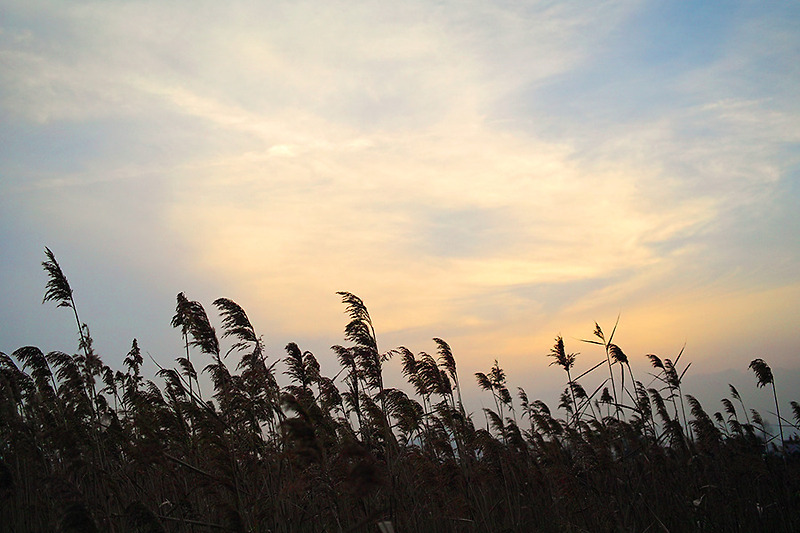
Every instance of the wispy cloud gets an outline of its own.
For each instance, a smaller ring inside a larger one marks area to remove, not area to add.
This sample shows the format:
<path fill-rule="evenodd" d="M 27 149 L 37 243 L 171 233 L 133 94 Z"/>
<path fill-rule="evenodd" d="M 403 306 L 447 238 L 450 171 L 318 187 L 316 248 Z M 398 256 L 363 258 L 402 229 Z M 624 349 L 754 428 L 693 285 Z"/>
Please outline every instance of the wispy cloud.
<path fill-rule="evenodd" d="M 763 232 L 796 222 L 787 207 L 800 196 L 796 188 L 800 111 L 796 95 L 798 34 L 780 13 L 737 11 L 719 18 L 711 11 L 694 14 L 641 1 L 495 4 L 481 2 L 325 3 L 307 1 L 259 3 L 81 3 L 9 2 L 0 37 L 0 109 L 6 119 L 2 135 L 19 139 L 4 155 L 2 190 L 35 212 L 54 212 L 58 202 L 93 206 L 78 216 L 48 222 L 62 232 L 102 233 L 115 213 L 118 228 L 136 219 L 130 199 L 148 204 L 149 219 L 128 239 L 139 242 L 166 236 L 182 244 L 180 267 L 198 278 L 218 278 L 235 294 L 249 294 L 263 318 L 294 337 L 341 329 L 334 290 L 356 291 L 381 314 L 386 332 L 423 331 L 422 336 L 460 334 L 476 353 L 501 337 L 508 354 L 519 354 L 534 335 L 551 336 L 559 321 L 573 325 L 602 309 L 634 309 L 643 316 L 656 316 L 650 301 L 691 301 L 691 294 L 740 294 L 746 306 L 748 290 L 768 291 L 796 282 L 786 268 L 775 278 L 761 271 L 746 249 L 762 232 L 752 226 L 740 244 L 725 238 L 739 226 L 764 216 Z M 788 265 L 800 248 L 796 242 L 766 245 L 761 249 Z M 656 28 L 664 16 L 685 39 Z M 717 21 L 703 34 L 703 20 Z"/>

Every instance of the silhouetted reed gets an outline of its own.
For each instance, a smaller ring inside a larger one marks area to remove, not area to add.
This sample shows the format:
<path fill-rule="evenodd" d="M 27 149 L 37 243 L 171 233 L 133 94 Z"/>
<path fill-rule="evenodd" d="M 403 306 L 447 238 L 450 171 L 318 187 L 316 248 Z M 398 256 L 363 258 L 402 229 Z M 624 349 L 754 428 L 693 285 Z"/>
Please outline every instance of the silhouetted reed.
<path fill-rule="evenodd" d="M 674 361 L 652 354 L 639 358 L 656 370 L 648 386 L 634 378 L 635 359 L 624 352 L 596 323 L 592 341 L 603 351 L 580 372 L 577 366 L 596 356 L 569 353 L 558 335 L 549 355 L 566 373 L 567 383 L 557 412 L 519 387 L 516 408 L 506 373 L 496 359 L 487 373 L 475 373 L 478 387 L 491 395 L 493 403 L 476 418 L 464 407 L 455 354 L 444 340 L 434 337 L 432 355 L 402 347 L 380 352 L 375 327 L 363 301 L 351 293 L 339 292 L 349 320 L 344 329 L 345 344 L 331 347 L 342 369 L 332 377 L 323 375 L 317 356 L 290 341 L 281 359 L 271 358 L 243 308 L 223 297 L 212 302 L 220 314 L 221 339 L 202 305 L 179 293 L 172 325 L 179 330 L 184 349 L 173 367 L 161 365 L 154 380 L 142 375 L 143 353 L 135 338 L 119 372 L 108 367 L 94 350 L 88 328 L 78 319 L 73 292 L 52 252 L 46 248 L 46 300 L 73 309 L 79 333 L 78 354 L 55 351 L 46 354 L 34 346 L 21 347 L 9 355 L 0 353 L 0 531 L 202 532 L 207 531 L 325 531 L 468 532 L 491 531 L 800 531 L 800 460 L 784 453 L 783 428 L 800 427 L 800 403 L 790 402 L 794 422 L 781 418 L 772 369 L 760 358 L 751 363 L 759 387 L 772 384 L 780 436 L 772 435 L 759 412 L 747 408 L 733 385 L 719 412 L 708 414 L 696 398 L 682 391 L 681 351 Z M 408 391 L 385 386 L 382 371 L 394 355 L 410 386 Z M 198 373 L 209 376 L 212 390 L 203 391 Z M 608 376 L 593 376 L 605 365 Z"/>

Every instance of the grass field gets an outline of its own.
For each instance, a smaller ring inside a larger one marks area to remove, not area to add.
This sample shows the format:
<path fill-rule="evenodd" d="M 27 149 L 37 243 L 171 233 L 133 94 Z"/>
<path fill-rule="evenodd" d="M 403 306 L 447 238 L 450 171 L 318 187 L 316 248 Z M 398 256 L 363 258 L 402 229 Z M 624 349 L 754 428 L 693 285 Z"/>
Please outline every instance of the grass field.
<path fill-rule="evenodd" d="M 384 531 L 409 532 L 800 531 L 800 459 L 793 452 L 800 420 L 800 405 L 780 396 L 769 363 L 757 358 L 750 364 L 756 386 L 771 389 L 780 423 L 772 435 L 759 412 L 748 408 L 733 385 L 719 412 L 709 413 L 681 383 L 689 364 L 679 355 L 673 361 L 650 354 L 650 368 L 634 368 L 611 332 L 597 326 L 589 342 L 603 347 L 605 360 L 587 372 L 575 376 L 575 357 L 557 337 L 551 350 L 552 364 L 564 370 L 565 388 L 558 406 L 548 406 L 521 389 L 509 390 L 505 373 L 496 361 L 474 376 L 490 407 L 477 415 L 466 413 L 461 398 L 461 382 L 455 356 L 445 340 L 435 338 L 436 354 L 416 353 L 402 347 L 380 353 L 368 307 L 355 294 L 340 293 L 348 316 L 342 345 L 331 347 L 341 366 L 336 376 L 322 376 L 316 356 L 291 342 L 283 359 L 267 358 L 258 334 L 243 308 L 223 297 L 212 304 L 222 323 L 219 336 L 202 304 L 178 293 L 173 324 L 186 352 L 151 381 L 142 375 L 143 356 L 135 339 L 122 369 L 109 368 L 94 351 L 89 328 L 81 322 L 73 292 L 54 255 L 47 249 L 45 301 L 70 310 L 80 341 L 77 352 L 49 352 L 30 345 L 0 356 L 0 532 L 129 532 L 188 531 L 317 532 Z M 409 384 L 406 390 L 384 386 L 383 368 L 399 364 Z M 210 375 L 213 391 L 202 390 L 198 373 Z M 601 385 L 592 391 L 582 388 L 589 375 Z M 283 370 L 290 384 L 280 386 L 277 374 Z"/>

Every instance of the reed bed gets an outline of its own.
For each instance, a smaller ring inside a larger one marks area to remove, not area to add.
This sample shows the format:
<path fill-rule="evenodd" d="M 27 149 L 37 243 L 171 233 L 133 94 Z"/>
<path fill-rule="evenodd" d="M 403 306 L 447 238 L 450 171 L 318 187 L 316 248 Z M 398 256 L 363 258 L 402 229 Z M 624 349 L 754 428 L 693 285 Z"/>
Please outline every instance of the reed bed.
<path fill-rule="evenodd" d="M 415 353 L 402 346 L 382 352 L 366 305 L 354 294 L 340 292 L 346 315 L 343 344 L 331 347 L 342 369 L 334 377 L 322 375 L 316 355 L 290 342 L 282 359 L 266 354 L 261 339 L 242 307 L 224 297 L 213 302 L 221 325 L 218 335 L 203 305 L 179 293 L 172 323 L 185 346 L 182 356 L 151 379 L 142 375 L 143 354 L 135 338 L 120 370 L 108 367 L 94 349 L 89 328 L 80 320 L 72 290 L 53 253 L 47 248 L 45 301 L 71 310 L 78 336 L 78 351 L 45 353 L 31 345 L 0 356 L 0 532 L 126 532 L 409 532 L 800 531 L 800 459 L 788 452 L 797 442 L 783 438 L 800 427 L 800 405 L 791 401 L 791 418 L 783 418 L 773 372 L 762 358 L 751 362 L 758 387 L 771 387 L 780 424 L 774 436 L 757 411 L 747 409 L 735 386 L 712 415 L 681 385 L 688 366 L 679 354 L 674 360 L 649 354 L 646 367 L 637 369 L 609 334 L 596 325 L 589 340 L 604 353 L 600 363 L 580 373 L 575 358 L 558 336 L 549 354 L 567 378 L 561 401 L 554 409 L 520 389 L 512 391 L 498 362 L 474 377 L 492 406 L 477 414 L 465 411 L 456 359 L 446 340 L 433 339 L 431 353 Z M 388 364 L 399 365 L 410 386 L 405 390 L 385 386 L 382 369 Z M 197 376 L 208 374 L 214 390 L 203 391 Z M 581 385 L 590 377 L 601 386 L 588 391 Z"/>

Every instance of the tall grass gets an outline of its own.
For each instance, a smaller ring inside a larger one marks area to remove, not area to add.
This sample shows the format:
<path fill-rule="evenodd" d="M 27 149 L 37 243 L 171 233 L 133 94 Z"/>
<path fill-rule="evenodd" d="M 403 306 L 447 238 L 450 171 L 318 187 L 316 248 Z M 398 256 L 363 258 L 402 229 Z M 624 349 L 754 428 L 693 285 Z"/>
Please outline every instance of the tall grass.
<path fill-rule="evenodd" d="M 780 440 L 769 432 L 759 412 L 748 412 L 736 388 L 722 402 L 723 412 L 708 414 L 697 399 L 683 391 L 678 362 L 651 354 L 640 359 L 654 369 L 652 384 L 636 381 L 631 358 L 595 325 L 599 354 L 583 354 L 584 371 L 559 335 L 549 355 L 566 374 L 566 387 L 557 411 L 518 388 L 516 408 L 504 369 L 495 360 L 488 372 L 475 374 L 478 386 L 491 396 L 493 405 L 476 418 L 464 408 L 455 354 L 443 339 L 433 338 L 432 355 L 402 347 L 380 351 L 375 327 L 364 302 L 351 293 L 339 293 L 345 308 L 344 344 L 331 347 L 342 368 L 335 376 L 324 376 L 316 355 L 290 342 L 281 358 L 265 353 L 263 342 L 243 308 L 229 299 L 216 299 L 221 337 L 202 304 L 179 293 L 173 323 L 185 352 L 151 380 L 142 375 L 143 353 L 135 338 L 120 370 L 111 370 L 93 350 L 88 328 L 78 320 L 73 292 L 49 248 L 44 265 L 48 278 L 44 300 L 73 309 L 79 332 L 78 353 L 44 352 L 31 345 L 0 356 L 0 531 L 204 532 L 503 531 L 800 531 L 800 460 L 782 453 L 784 427 L 800 426 L 800 406 L 791 401 L 795 423 L 779 417 Z M 398 364 L 411 387 L 406 391 L 386 386 L 382 371 L 389 364 Z M 777 413 L 780 403 L 767 363 L 759 358 L 751 364 L 760 387 L 771 383 Z M 581 383 L 605 366 L 609 374 L 589 393 Z M 199 372 L 210 376 L 211 390 L 201 391 Z"/>

